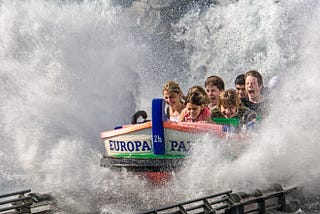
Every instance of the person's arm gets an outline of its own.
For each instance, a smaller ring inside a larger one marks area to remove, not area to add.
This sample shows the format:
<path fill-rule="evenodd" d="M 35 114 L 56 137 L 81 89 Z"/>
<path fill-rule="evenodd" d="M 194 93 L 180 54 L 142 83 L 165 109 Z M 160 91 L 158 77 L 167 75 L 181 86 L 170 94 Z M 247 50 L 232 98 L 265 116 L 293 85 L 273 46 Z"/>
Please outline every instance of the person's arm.
<path fill-rule="evenodd" d="M 206 117 L 207 118 L 203 121 L 206 123 L 215 123 L 211 120 L 211 116 L 210 116 Z"/>
<path fill-rule="evenodd" d="M 179 122 L 184 122 L 185 120 L 186 108 L 182 110 L 179 117 L 180 117 L 179 120 Z"/>
<path fill-rule="evenodd" d="M 211 112 L 209 108 L 210 107 L 204 107 L 205 114 L 204 112 L 205 115 L 204 122 L 209 123 L 213 122 L 211 120 Z"/>

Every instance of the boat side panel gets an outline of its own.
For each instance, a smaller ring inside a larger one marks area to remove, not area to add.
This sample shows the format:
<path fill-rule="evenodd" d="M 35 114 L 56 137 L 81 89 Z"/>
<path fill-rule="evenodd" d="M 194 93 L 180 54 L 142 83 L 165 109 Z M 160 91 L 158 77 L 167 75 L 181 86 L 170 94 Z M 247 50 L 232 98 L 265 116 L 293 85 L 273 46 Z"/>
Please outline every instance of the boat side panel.
<path fill-rule="evenodd" d="M 150 129 L 145 129 L 120 135 L 114 137 L 104 138 L 104 140 L 106 151 L 106 155 L 109 156 L 115 156 L 125 154 L 131 155 L 138 154 L 153 154 L 153 150 L 151 138 L 151 129 L 149 128 Z"/>
<path fill-rule="evenodd" d="M 166 150 L 166 154 L 169 155 L 187 155 L 190 151 L 191 147 L 199 143 L 199 139 L 202 139 L 204 133 L 187 133 L 182 131 L 170 129 L 165 129 L 166 141 L 166 146 L 165 144 Z"/>

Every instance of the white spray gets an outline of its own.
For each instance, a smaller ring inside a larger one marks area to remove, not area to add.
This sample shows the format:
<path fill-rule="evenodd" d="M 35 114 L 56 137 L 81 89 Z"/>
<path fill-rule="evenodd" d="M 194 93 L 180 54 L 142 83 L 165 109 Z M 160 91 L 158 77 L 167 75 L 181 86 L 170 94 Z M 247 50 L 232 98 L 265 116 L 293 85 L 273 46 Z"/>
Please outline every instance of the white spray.
<path fill-rule="evenodd" d="M 177 77 L 175 71 L 165 70 L 163 75 L 148 70 L 152 65 L 145 65 L 145 59 L 159 63 L 158 59 L 150 59 L 150 48 L 130 29 L 140 23 L 130 19 L 124 10 L 111 5 L 109 1 L 32 1 L 1 1 L 0 6 L 1 33 L 0 38 L 0 126 L 1 162 L 0 189 L 3 193 L 27 187 L 40 192 L 52 191 L 62 201 L 62 205 L 77 212 L 88 212 L 94 210 L 109 213 L 127 213 L 152 206 L 169 204 L 174 201 L 185 200 L 217 191 L 228 189 L 242 189 L 251 186 L 261 187 L 271 182 L 284 182 L 289 185 L 297 185 L 318 191 L 319 161 L 317 154 L 319 150 L 317 127 L 320 119 L 316 111 L 319 107 L 318 96 L 319 41 L 318 37 L 319 3 L 311 1 L 307 4 L 303 1 L 231 1 L 205 10 L 191 11 L 175 26 L 175 38 L 185 43 L 185 53 L 191 68 Z M 248 149 L 236 160 L 230 161 L 223 156 L 224 146 L 205 138 L 203 145 L 207 146 L 206 154 L 194 156 L 194 164 L 175 175 L 173 181 L 160 188 L 151 187 L 144 181 L 129 173 L 116 173 L 98 166 L 102 151 L 99 133 L 120 124 L 127 123 L 131 114 L 139 108 L 149 108 L 148 98 L 161 96 L 161 85 L 168 79 L 185 79 L 185 85 L 202 84 L 207 75 L 217 74 L 222 76 L 230 88 L 236 75 L 253 68 L 260 70 L 266 80 L 276 74 L 281 75 L 282 89 L 275 94 L 276 100 L 269 118 L 262 125 L 262 133 L 253 139 Z M 208 70 L 200 70 L 205 65 Z"/>

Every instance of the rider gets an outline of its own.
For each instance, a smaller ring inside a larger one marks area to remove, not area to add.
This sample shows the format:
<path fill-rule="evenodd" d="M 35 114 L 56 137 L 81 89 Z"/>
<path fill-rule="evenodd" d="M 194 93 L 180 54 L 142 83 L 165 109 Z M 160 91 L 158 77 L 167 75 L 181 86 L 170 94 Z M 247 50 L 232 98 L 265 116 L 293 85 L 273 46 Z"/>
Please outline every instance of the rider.
<path fill-rule="evenodd" d="M 163 89 L 162 88 L 163 97 L 167 103 L 168 107 L 166 111 L 168 117 L 170 121 L 178 122 L 180 117 L 181 112 L 185 107 L 185 97 L 178 83 L 175 82 L 170 80 L 164 84 Z"/>
<path fill-rule="evenodd" d="M 243 125 L 245 125 L 250 122 L 255 121 L 256 117 L 256 113 L 248 108 L 243 106 L 237 93 L 235 89 L 227 89 L 220 94 L 218 101 L 218 105 L 211 110 L 211 118 L 213 122 L 226 125 L 232 125 L 236 127 L 242 128 Z"/>
<path fill-rule="evenodd" d="M 268 114 L 269 110 L 269 104 L 268 97 L 265 93 L 265 95 L 262 94 L 263 90 L 265 90 L 263 84 L 263 80 L 262 76 L 259 72 L 255 70 L 252 70 L 245 73 L 245 88 L 249 98 L 245 98 L 241 99 L 243 105 L 256 112 L 258 116 L 263 117 L 264 117 Z"/>
<path fill-rule="evenodd" d="M 208 106 L 211 110 L 216 104 L 217 106 L 217 103 L 220 92 L 224 91 L 225 87 L 224 81 L 220 77 L 216 76 L 210 76 L 206 79 L 205 84 L 205 88 L 209 98 L 210 102 Z"/>
<path fill-rule="evenodd" d="M 240 99 L 244 98 L 248 98 L 247 93 L 245 89 L 245 75 L 243 74 L 241 74 L 237 76 L 235 80 L 235 87 L 238 95 Z"/>
<path fill-rule="evenodd" d="M 189 94 L 186 99 L 186 106 L 185 110 L 182 111 L 180 118 L 180 122 L 210 122 L 210 109 L 206 106 L 207 102 L 205 96 L 197 91 L 196 91 Z"/>

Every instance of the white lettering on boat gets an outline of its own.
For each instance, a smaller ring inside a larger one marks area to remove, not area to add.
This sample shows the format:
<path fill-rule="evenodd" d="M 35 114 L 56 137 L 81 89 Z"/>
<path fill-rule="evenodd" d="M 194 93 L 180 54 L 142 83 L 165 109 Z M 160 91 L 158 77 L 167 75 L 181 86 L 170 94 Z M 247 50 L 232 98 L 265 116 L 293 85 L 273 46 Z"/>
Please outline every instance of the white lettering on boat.
<path fill-rule="evenodd" d="M 129 152 L 136 152 L 147 151 L 151 151 L 151 148 L 147 141 L 121 141 L 109 140 L 109 145 L 110 151 L 114 151 Z"/>

